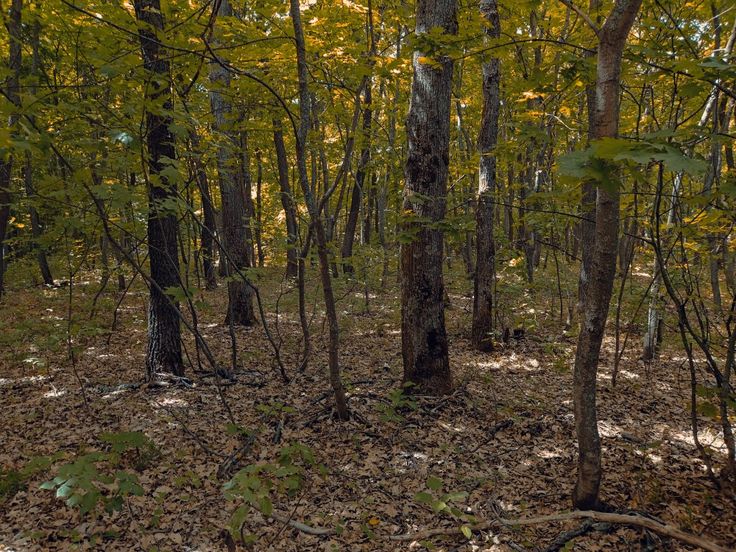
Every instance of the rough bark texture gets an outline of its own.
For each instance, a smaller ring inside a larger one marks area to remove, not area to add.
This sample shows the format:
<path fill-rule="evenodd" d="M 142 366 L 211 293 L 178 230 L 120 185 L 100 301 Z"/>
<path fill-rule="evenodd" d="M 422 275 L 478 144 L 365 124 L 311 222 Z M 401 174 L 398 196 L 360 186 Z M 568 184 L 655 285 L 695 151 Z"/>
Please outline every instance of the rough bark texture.
<path fill-rule="evenodd" d="M 285 213 L 287 236 L 287 268 L 286 275 L 291 278 L 296 277 L 298 273 L 298 253 L 297 248 L 298 230 L 294 200 L 290 184 L 288 160 L 284 143 L 281 121 L 275 119 L 273 122 L 274 127 L 273 136 L 277 159 L 281 202 Z"/>
<path fill-rule="evenodd" d="M 228 308 L 225 323 L 246 326 L 252 326 L 256 321 L 253 303 L 253 290 L 242 274 L 249 265 L 247 234 L 247 215 L 244 192 L 238 178 L 237 166 L 235 153 L 241 150 L 240 139 L 233 129 L 232 108 L 229 98 L 222 91 L 229 88 L 231 78 L 228 69 L 213 61 L 210 66 L 210 79 L 213 84 L 210 94 L 210 101 L 214 119 L 214 128 L 223 135 L 224 139 L 218 148 L 217 161 L 222 210 L 223 245 L 226 255 L 228 282 Z M 233 14 L 228 0 L 221 0 L 216 17 L 227 17 Z M 211 42 L 214 48 L 218 43 L 214 37 Z M 213 33 L 216 38 L 216 30 L 213 23 Z"/>
<path fill-rule="evenodd" d="M 482 63 L 483 79 L 483 108 L 478 141 L 478 148 L 480 155 L 478 191 L 476 209 L 476 265 L 474 281 L 474 299 L 471 337 L 473 346 L 478 350 L 489 351 L 493 348 L 492 338 L 493 320 L 493 295 L 495 264 L 495 246 L 493 225 L 495 216 L 494 197 L 496 189 L 496 159 L 494 150 L 497 142 L 499 109 L 500 105 L 499 87 L 500 77 L 500 63 L 498 58 L 493 58 Z M 481 14 L 486 21 L 487 27 L 486 33 L 489 38 L 496 39 L 500 36 L 500 24 L 497 4 L 496 0 L 481 0 L 480 7 Z"/>
<path fill-rule="evenodd" d="M 22 57 L 20 31 L 21 33 L 21 22 L 22 0 L 12 0 L 9 15 L 6 21 L 6 28 L 9 38 L 8 74 L 4 88 L 5 95 L 10 102 L 18 108 L 20 104 L 18 93 L 19 77 Z M 11 191 L 11 180 L 13 164 L 13 157 L 12 152 L 0 152 L 0 298 L 4 291 L 4 278 L 6 266 L 6 252 L 5 243 L 10 215 Z M 13 113 L 9 118 L 8 127 L 13 130 L 17 120 L 17 114 Z"/>
<path fill-rule="evenodd" d="M 402 345 L 404 381 L 413 383 L 417 391 L 437 394 L 448 393 L 452 387 L 444 313 L 444 287 L 442 271 L 444 246 L 442 230 L 438 227 L 445 215 L 449 154 L 451 93 L 453 70 L 453 61 L 444 55 L 430 60 L 423 52 L 415 51 L 413 57 L 414 76 L 411 89 L 410 107 L 407 121 L 408 153 L 405 169 L 405 184 L 403 210 L 406 215 L 402 228 L 407 240 L 401 248 L 402 303 Z M 416 34 L 421 35 L 435 28 L 442 28 L 447 35 L 457 33 L 456 0 L 418 0 L 416 8 Z"/>
<path fill-rule="evenodd" d="M 148 174 L 147 182 L 149 203 L 148 226 L 148 242 L 152 284 L 150 290 L 148 321 L 148 343 L 146 365 L 147 379 L 153 379 L 157 373 L 170 372 L 176 375 L 184 375 L 181 352 L 180 321 L 177 301 L 165 293 L 168 289 L 181 287 L 177 239 L 178 225 L 176 213 L 163 203 L 177 199 L 176 183 L 169 180 L 162 172 L 175 157 L 174 138 L 170 131 L 172 105 L 170 75 L 168 57 L 156 35 L 163 31 L 164 25 L 159 0 L 135 0 L 134 5 L 137 19 L 142 23 L 139 30 L 144 65 L 150 76 L 146 89 L 146 102 L 161 105 L 163 109 L 145 113 Z"/>
<path fill-rule="evenodd" d="M 577 480 L 573 494 L 573 505 L 580 509 L 594 509 L 599 507 L 599 490 L 601 478 L 601 454 L 596 411 L 596 381 L 599 355 L 611 297 L 616 267 L 619 221 L 619 190 L 596 186 L 594 241 L 587 280 L 581 278 L 582 315 L 575 360 L 573 393 L 576 433 L 578 444 L 578 467 Z M 641 0 L 617 0 L 599 33 L 599 40 L 594 109 L 591 119 L 592 127 L 590 134 L 592 139 L 616 136 L 618 131 L 621 60 L 627 36 L 641 4 Z"/>

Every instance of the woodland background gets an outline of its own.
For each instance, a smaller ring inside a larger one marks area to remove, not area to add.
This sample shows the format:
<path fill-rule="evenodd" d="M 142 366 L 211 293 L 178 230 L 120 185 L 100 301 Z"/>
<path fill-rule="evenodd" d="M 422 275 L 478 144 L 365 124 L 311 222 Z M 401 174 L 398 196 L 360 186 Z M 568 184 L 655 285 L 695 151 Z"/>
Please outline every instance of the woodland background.
<path fill-rule="evenodd" d="M 397 550 L 421 548 L 448 550 L 728 550 L 736 546 L 736 472 L 734 367 L 736 356 L 736 172 L 734 154 L 736 8 L 730 1 L 640 0 L 541 0 L 458 2 L 454 0 L 208 1 L 2 0 L 0 128 L 0 550 L 102 549 L 107 550 Z"/>

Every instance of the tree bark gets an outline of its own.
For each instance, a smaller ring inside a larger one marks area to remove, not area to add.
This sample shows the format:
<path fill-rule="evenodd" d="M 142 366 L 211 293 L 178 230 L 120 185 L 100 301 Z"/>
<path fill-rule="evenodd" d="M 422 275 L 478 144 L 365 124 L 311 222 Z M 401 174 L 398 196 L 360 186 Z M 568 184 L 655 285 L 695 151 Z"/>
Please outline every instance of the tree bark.
<path fill-rule="evenodd" d="M 18 90 L 22 56 L 21 43 L 21 22 L 22 0 L 12 0 L 6 24 L 9 42 L 8 74 L 4 88 L 5 96 L 17 109 L 20 105 Z M 10 205 L 12 200 L 11 189 L 11 180 L 14 161 L 12 150 L 5 155 L 0 155 L 0 298 L 4 292 L 4 279 L 6 268 L 6 249 L 5 245 L 10 217 Z M 8 128 L 14 131 L 17 120 L 17 114 L 14 109 L 8 120 Z"/>
<path fill-rule="evenodd" d="M 290 278 L 296 277 L 298 273 L 298 253 L 297 249 L 298 231 L 298 226 L 293 196 L 290 184 L 288 160 L 284 143 L 281 120 L 273 119 L 273 136 L 276 153 L 280 192 L 280 198 L 285 215 L 287 235 L 287 265 L 286 276 Z"/>
<path fill-rule="evenodd" d="M 405 218 L 401 226 L 409 241 L 403 244 L 401 250 L 402 300 L 402 346 L 404 381 L 413 383 L 416 391 L 441 395 L 450 392 L 452 388 L 444 314 L 443 254 L 444 240 L 440 226 L 445 214 L 449 156 L 450 116 L 453 62 L 449 56 L 442 55 L 431 59 L 423 52 L 415 51 L 413 57 L 414 76 L 411 89 L 410 107 L 407 121 L 408 153 L 405 169 L 405 185 L 403 205 Z M 447 35 L 457 34 L 456 0 L 418 0 L 416 7 L 416 34 L 420 36 L 436 28 L 441 28 Z"/>
<path fill-rule="evenodd" d="M 575 358 L 573 392 L 576 434 L 578 442 L 578 462 L 577 479 L 572 498 L 574 506 L 579 509 L 595 509 L 599 507 L 599 490 L 602 475 L 600 441 L 597 424 L 596 397 L 596 382 L 599 357 L 616 271 L 620 199 L 618 190 L 596 184 L 596 196 L 593 247 L 587 280 L 581 278 L 582 314 Z M 591 118 L 593 125 L 589 136 L 594 140 L 618 135 L 621 59 L 628 34 L 641 4 L 641 0 L 616 0 L 614 7 L 599 31 L 599 39 L 594 108 Z"/>
<path fill-rule="evenodd" d="M 197 185 L 200 195 L 203 213 L 203 219 L 200 230 L 200 249 L 206 289 L 211 290 L 217 288 L 217 278 L 214 263 L 214 245 L 216 229 L 216 216 L 208 179 L 205 168 L 201 161 L 200 142 L 196 131 L 192 129 L 189 133 L 191 145 L 194 151 L 193 162 L 193 168 Z"/>
<path fill-rule="evenodd" d="M 49 265 L 45 248 L 40 242 L 43 232 L 40 216 L 33 202 L 29 207 L 33 244 L 39 269 L 43 280 L 46 285 L 55 285 Z M 31 95 L 35 97 L 37 93 L 37 84 L 40 73 L 40 55 L 39 48 L 40 22 L 36 19 L 31 26 L 31 40 L 32 56 L 31 73 L 33 80 L 29 90 Z M 33 178 L 33 165 L 31 152 L 27 151 L 25 155 L 24 182 L 26 195 L 32 203 L 36 196 Z M 35 116 L 29 115 L 32 125 L 35 120 Z"/>
<path fill-rule="evenodd" d="M 148 221 L 148 244 L 152 284 L 150 289 L 146 370 L 147 379 L 152 380 L 159 372 L 170 372 L 181 377 L 184 372 L 181 353 L 180 322 L 178 301 L 166 293 L 172 288 L 181 288 L 177 239 L 178 225 L 176 212 L 167 203 L 177 201 L 177 184 L 166 176 L 164 169 L 170 167 L 175 158 L 174 137 L 169 129 L 172 119 L 171 112 L 173 108 L 169 61 L 158 37 L 163 32 L 164 22 L 159 0 L 134 0 L 135 15 L 141 24 L 138 32 L 140 40 L 144 65 L 150 77 L 145 93 L 146 104 L 161 104 L 162 108 L 154 111 L 146 110 L 145 117 L 148 174 L 147 179 L 149 208 Z"/>
<path fill-rule="evenodd" d="M 346 420 L 350 418 L 344 387 L 341 379 L 339 363 L 339 327 L 330 269 L 327 240 L 321 213 L 322 205 L 316 202 L 307 176 L 306 158 L 308 133 L 310 122 L 310 98 L 308 82 L 308 72 L 304 34 L 302 25 L 299 0 L 290 0 L 290 13 L 294 30 L 298 72 L 300 121 L 296 138 L 297 167 L 300 182 L 310 216 L 318 251 L 319 267 L 329 331 L 328 350 L 329 379 L 335 398 L 335 411 L 339 420 Z"/>
<path fill-rule="evenodd" d="M 341 252 L 341 256 L 343 263 L 343 273 L 351 274 L 355 271 L 351 259 L 353 252 L 353 248 L 356 230 L 359 217 L 367 169 L 370 159 L 370 137 L 372 121 L 371 96 L 371 82 L 366 85 L 364 96 L 364 103 L 362 128 L 364 143 L 361 153 L 352 193 Z"/>
<path fill-rule="evenodd" d="M 493 323 L 493 292 L 495 273 L 495 247 L 494 232 L 496 177 L 496 158 L 495 149 L 497 142 L 500 101 L 499 85 L 500 81 L 500 62 L 498 58 L 492 58 L 482 64 L 483 109 L 478 140 L 478 148 L 480 155 L 478 191 L 476 209 L 476 265 L 474 281 L 474 299 L 471 338 L 473 347 L 482 351 L 490 351 L 493 347 L 492 337 Z M 480 6 L 481 14 L 487 22 L 486 35 L 491 39 L 500 38 L 500 22 L 496 0 L 481 0 Z"/>
<path fill-rule="evenodd" d="M 229 89 L 231 77 L 228 69 L 214 60 L 210 65 L 210 79 L 213 84 L 210 94 L 210 101 L 214 119 L 214 127 L 224 138 L 217 151 L 217 162 L 222 208 L 223 247 L 227 255 L 226 261 L 228 280 L 228 305 L 225 323 L 251 327 L 256 321 L 253 303 L 253 290 L 247 281 L 240 276 L 249 265 L 247 234 L 247 213 L 243 188 L 238 178 L 236 157 L 235 152 L 241 151 L 241 145 L 238 135 L 233 129 L 232 106 L 228 97 L 222 91 Z M 232 16 L 232 10 L 228 0 L 220 0 L 217 14 L 219 18 Z M 217 47 L 216 21 L 213 25 L 212 47 Z"/>
<path fill-rule="evenodd" d="M 265 257 L 262 239 L 262 217 L 263 203 L 262 199 L 263 175 L 262 158 L 261 151 L 257 149 L 256 154 L 257 171 L 256 178 L 256 202 L 255 225 L 255 240 L 256 244 L 258 267 L 264 267 L 265 261 Z"/>

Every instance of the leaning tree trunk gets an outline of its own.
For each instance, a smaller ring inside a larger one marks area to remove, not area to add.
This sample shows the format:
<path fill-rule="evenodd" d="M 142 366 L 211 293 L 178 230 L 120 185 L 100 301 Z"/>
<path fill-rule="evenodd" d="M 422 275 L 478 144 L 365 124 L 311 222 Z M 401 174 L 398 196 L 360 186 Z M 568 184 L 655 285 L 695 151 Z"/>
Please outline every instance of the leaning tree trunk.
<path fill-rule="evenodd" d="M 616 271 L 620 199 L 618 189 L 596 185 L 596 195 L 593 242 L 588 278 L 581 281 L 581 326 L 576 349 L 573 390 L 576 435 L 578 442 L 578 473 L 572 500 L 576 508 L 585 509 L 598 508 L 601 476 L 601 453 L 597 422 L 596 399 L 596 381 L 599 357 Z M 590 137 L 594 140 L 618 135 L 621 60 L 627 36 L 632 26 L 642 0 L 616 0 L 614 7 L 599 31 L 599 39 L 594 108 Z"/>
<path fill-rule="evenodd" d="M 135 15 L 140 23 L 139 34 L 145 69 L 150 74 L 145 93 L 145 105 L 160 104 L 161 108 L 145 112 L 148 173 L 147 183 L 149 204 L 148 223 L 148 242 L 151 276 L 148 322 L 148 341 L 146 367 L 147 379 L 153 379 L 157 373 L 168 372 L 181 376 L 185 372 L 182 360 L 178 302 L 171 295 L 167 295 L 168 290 L 181 287 L 177 238 L 178 234 L 177 214 L 170 205 L 177 200 L 177 183 L 168 177 L 164 169 L 170 168 L 175 158 L 174 137 L 170 130 L 173 106 L 168 56 L 157 37 L 163 32 L 164 23 L 159 0 L 134 0 Z"/>
<path fill-rule="evenodd" d="M 494 150 L 497 142 L 499 109 L 500 105 L 499 85 L 500 79 L 500 62 L 498 58 L 492 58 L 482 64 L 483 109 L 478 140 L 478 149 L 480 154 L 478 192 L 476 210 L 476 267 L 474 281 L 474 298 L 471 339 L 473 347 L 482 351 L 490 351 L 493 347 L 492 337 L 493 321 L 493 295 L 495 263 L 494 220 L 494 196 L 496 188 L 496 154 Z M 481 0 L 480 7 L 481 13 L 487 24 L 486 34 L 492 40 L 500 37 L 500 25 L 497 0 Z"/>
<path fill-rule="evenodd" d="M 21 43 L 21 22 L 22 0 L 12 0 L 9 15 L 6 21 L 6 27 L 9 38 L 9 50 L 8 73 L 4 93 L 8 101 L 15 106 L 9 118 L 8 128 L 14 129 L 17 121 L 17 115 L 15 111 L 20 105 L 18 90 L 22 56 Z M 11 180 L 13 164 L 12 151 L 5 155 L 0 157 L 0 298 L 4 291 L 4 279 L 6 266 L 5 243 L 10 216 L 11 192 Z"/>
<path fill-rule="evenodd" d="M 233 127 L 232 107 L 227 92 L 230 86 L 231 77 L 228 69 L 215 60 L 210 65 L 210 79 L 213 84 L 210 94 L 210 101 L 214 119 L 214 127 L 224 138 L 217 151 L 217 162 L 222 208 L 223 249 L 226 255 L 228 298 L 227 313 L 225 323 L 246 326 L 252 326 L 256 320 L 253 304 L 253 289 L 241 274 L 248 267 L 247 214 L 244 195 L 238 179 L 236 156 L 241 147 L 239 138 Z M 219 18 L 232 16 L 232 11 L 228 0 L 221 0 L 217 14 Z M 213 33 L 212 46 L 217 47 L 216 35 L 217 31 L 213 22 Z"/>
<path fill-rule="evenodd" d="M 450 119 L 453 61 L 449 56 L 440 55 L 430 59 L 425 52 L 415 51 L 413 57 L 414 76 L 411 89 L 410 107 L 407 121 L 408 153 L 405 169 L 404 214 L 403 231 L 410 240 L 401 247 L 402 305 L 402 345 L 404 381 L 413 383 L 417 391 L 435 394 L 448 393 L 452 387 L 444 313 L 444 287 L 442 270 L 444 246 L 443 234 L 439 226 L 445 215 L 449 157 Z M 446 34 L 457 34 L 456 0 L 418 0 L 416 8 L 416 34 L 420 36 L 439 28 Z"/>

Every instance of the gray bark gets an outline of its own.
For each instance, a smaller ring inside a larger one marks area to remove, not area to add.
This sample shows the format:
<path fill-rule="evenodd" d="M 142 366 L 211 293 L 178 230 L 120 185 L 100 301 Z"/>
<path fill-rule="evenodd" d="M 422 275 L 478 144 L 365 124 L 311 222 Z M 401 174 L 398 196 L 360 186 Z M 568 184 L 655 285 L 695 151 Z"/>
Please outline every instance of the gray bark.
<path fill-rule="evenodd" d="M 599 357 L 615 277 L 617 254 L 620 198 L 618 190 L 596 185 L 596 195 L 593 246 L 590 258 L 588 278 L 581 281 L 582 300 L 581 326 L 577 344 L 573 380 L 573 393 L 576 435 L 578 443 L 578 462 L 577 479 L 572 499 L 575 508 L 590 509 L 599 507 L 599 491 L 602 473 L 600 441 L 597 424 L 596 395 L 596 382 Z M 597 71 L 590 137 L 594 140 L 606 137 L 616 137 L 618 132 L 621 60 L 627 37 L 641 4 L 641 0 L 617 0 L 599 33 Z"/>
<path fill-rule="evenodd" d="M 500 96 L 499 88 L 500 78 L 500 62 L 498 58 L 492 58 L 482 64 L 483 80 L 483 108 L 478 143 L 478 148 L 480 155 L 478 189 L 476 211 L 476 265 L 474 283 L 474 298 L 471 339 L 474 348 L 484 351 L 492 351 L 493 309 L 493 297 L 495 273 L 495 251 L 494 228 L 495 208 L 494 203 L 497 184 L 495 147 L 497 143 Z M 487 24 L 486 34 L 492 40 L 500 37 L 500 22 L 496 0 L 480 0 L 480 11 Z"/>
<path fill-rule="evenodd" d="M 405 169 L 405 182 L 403 210 L 406 215 L 402 230 L 411 240 L 401 246 L 402 304 L 402 346 L 404 381 L 413 383 L 418 392 L 441 394 L 451 392 L 452 386 L 444 312 L 444 285 L 442 272 L 444 245 L 443 234 L 439 226 L 445 215 L 449 156 L 451 97 L 453 69 L 451 57 L 440 55 L 430 60 L 422 51 L 415 51 L 413 57 L 414 76 L 411 89 L 410 107 L 407 121 L 408 153 Z M 418 0 L 416 7 L 416 34 L 421 35 L 437 28 L 450 35 L 457 34 L 456 0 Z"/>

